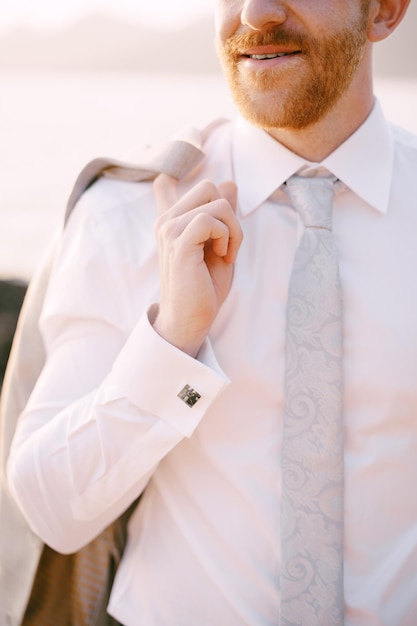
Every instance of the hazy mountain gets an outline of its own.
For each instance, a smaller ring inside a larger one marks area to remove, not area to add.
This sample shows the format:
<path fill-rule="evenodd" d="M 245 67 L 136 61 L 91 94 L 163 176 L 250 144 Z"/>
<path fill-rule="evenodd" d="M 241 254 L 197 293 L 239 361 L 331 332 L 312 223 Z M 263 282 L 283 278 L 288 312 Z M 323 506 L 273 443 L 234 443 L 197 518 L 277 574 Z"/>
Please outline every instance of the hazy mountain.
<path fill-rule="evenodd" d="M 218 72 L 220 68 L 213 46 L 214 29 L 211 15 L 184 28 L 171 32 L 152 31 L 137 23 L 126 23 L 98 15 L 93 15 L 88 18 L 73 24 L 64 31 L 44 32 L 15 29 L 0 36 L 0 69 L 13 69 L 30 70 L 34 69 L 142 71 L 207 72 Z M 417 78 L 417 38 L 414 33 L 417 22 L 417 0 L 411 3 L 407 18 L 392 37 L 375 47 L 375 69 L 378 76 Z"/>
<path fill-rule="evenodd" d="M 18 29 L 10 31 L 0 38 L 0 69 L 48 69 L 142 71 L 211 72 L 220 70 L 213 45 L 214 32 L 211 18 L 191 24 L 184 29 L 170 32 L 152 31 L 137 23 L 127 23 L 99 15 L 94 15 L 73 24 L 63 31 L 41 32 Z"/>

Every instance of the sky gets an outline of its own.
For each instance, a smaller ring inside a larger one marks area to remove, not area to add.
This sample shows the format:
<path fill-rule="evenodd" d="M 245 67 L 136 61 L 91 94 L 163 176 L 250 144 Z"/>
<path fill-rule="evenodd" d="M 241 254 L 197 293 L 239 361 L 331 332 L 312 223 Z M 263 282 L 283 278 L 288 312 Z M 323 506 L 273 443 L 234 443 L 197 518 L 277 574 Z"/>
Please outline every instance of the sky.
<path fill-rule="evenodd" d="M 61 28 L 70 22 L 82 17 L 91 12 L 99 12 L 126 19 L 137 19 L 149 24 L 150 26 L 165 29 L 178 26 L 202 15 L 206 15 L 213 10 L 214 0 L 53 0 L 0 0 L 0 30 L 6 30 L 17 25 L 23 25 L 43 29 L 50 29 Z"/>

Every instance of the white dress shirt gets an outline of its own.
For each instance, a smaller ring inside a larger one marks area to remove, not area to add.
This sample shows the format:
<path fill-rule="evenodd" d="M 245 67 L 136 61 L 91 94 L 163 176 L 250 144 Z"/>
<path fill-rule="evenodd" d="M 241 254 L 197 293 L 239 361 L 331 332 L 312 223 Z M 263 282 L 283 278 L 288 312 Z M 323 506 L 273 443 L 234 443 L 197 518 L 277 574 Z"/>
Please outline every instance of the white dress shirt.
<path fill-rule="evenodd" d="M 284 347 L 287 288 L 295 249 L 303 228 L 281 185 L 306 163 L 263 132 L 240 119 L 220 126 L 208 140 L 205 162 L 180 186 L 183 192 L 201 178 L 236 181 L 239 192 L 239 217 L 245 236 L 236 265 L 232 288 L 196 361 L 177 350 L 154 332 L 148 318 L 160 295 L 153 227 L 156 211 L 151 185 L 101 180 L 85 193 L 70 220 L 54 270 L 41 322 L 49 359 L 18 427 L 8 467 L 10 487 L 33 529 L 56 550 L 70 552 L 82 546 L 125 509 L 147 486 L 140 504 L 130 520 L 128 545 L 111 595 L 109 612 L 126 626 L 271 626 L 279 623 L 280 449 L 284 401 Z M 417 140 L 408 133 L 387 124 L 377 103 L 364 125 L 321 164 L 342 180 L 335 197 L 334 230 L 339 245 L 341 277 L 344 297 L 345 393 L 345 572 L 346 626 L 416 626 L 417 608 L 417 312 Z M 177 395 L 187 383 L 202 396 L 191 408 Z"/>

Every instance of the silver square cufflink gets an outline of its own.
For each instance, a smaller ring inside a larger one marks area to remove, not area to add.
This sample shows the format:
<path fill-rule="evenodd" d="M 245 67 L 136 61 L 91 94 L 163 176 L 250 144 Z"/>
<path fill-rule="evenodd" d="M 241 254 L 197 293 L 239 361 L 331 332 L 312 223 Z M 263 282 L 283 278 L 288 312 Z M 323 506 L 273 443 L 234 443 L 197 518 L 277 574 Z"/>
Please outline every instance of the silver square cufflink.
<path fill-rule="evenodd" d="M 183 387 L 183 389 L 176 395 L 182 400 L 190 407 L 193 407 L 198 401 L 202 396 L 188 384 Z"/>

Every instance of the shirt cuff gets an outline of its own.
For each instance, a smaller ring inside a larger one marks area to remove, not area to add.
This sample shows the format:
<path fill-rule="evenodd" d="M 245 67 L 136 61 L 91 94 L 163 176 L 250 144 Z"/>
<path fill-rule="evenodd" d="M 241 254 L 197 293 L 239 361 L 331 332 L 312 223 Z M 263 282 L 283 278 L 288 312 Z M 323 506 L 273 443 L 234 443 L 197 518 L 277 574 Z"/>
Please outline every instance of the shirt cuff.
<path fill-rule="evenodd" d="M 149 320 L 152 308 L 142 316 L 113 365 L 112 375 L 123 395 L 141 410 L 159 417 L 185 436 L 190 436 L 210 406 L 219 394 L 230 382 L 218 364 L 208 338 L 204 343 L 196 359 L 183 352 L 162 338 L 153 328 Z"/>

